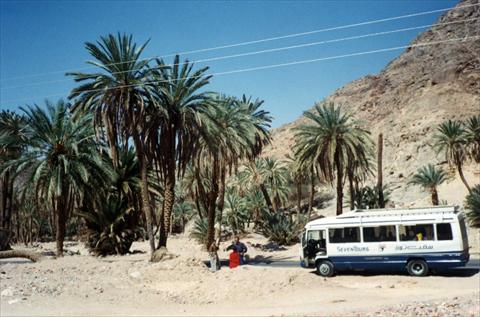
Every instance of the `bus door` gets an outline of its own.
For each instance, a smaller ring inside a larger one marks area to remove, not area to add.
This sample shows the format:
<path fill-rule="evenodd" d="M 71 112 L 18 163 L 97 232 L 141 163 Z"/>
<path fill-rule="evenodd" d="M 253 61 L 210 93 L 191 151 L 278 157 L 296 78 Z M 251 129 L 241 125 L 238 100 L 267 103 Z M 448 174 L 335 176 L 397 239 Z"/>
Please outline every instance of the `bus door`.
<path fill-rule="evenodd" d="M 314 260 L 316 256 L 319 252 L 321 256 L 327 256 L 326 241 L 326 232 L 325 228 L 320 230 L 311 230 L 307 231 L 306 236 L 306 242 L 304 248 L 304 252 L 305 258 Z"/>

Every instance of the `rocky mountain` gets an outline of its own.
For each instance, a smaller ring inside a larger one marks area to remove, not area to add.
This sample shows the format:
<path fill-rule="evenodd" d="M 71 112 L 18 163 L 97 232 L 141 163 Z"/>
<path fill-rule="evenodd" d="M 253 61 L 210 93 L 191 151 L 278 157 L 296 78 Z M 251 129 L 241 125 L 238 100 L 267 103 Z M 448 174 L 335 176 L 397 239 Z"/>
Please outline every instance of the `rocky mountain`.
<path fill-rule="evenodd" d="M 480 35 L 480 0 L 463 0 L 453 9 L 441 16 L 437 23 L 445 23 L 468 19 L 476 19 L 465 23 L 455 23 L 433 27 L 416 37 L 408 48 L 400 56 L 389 63 L 379 74 L 366 76 L 354 81 L 335 91 L 324 100 L 344 105 L 345 110 L 350 111 L 370 130 L 375 142 L 379 133 L 384 133 L 384 183 L 388 183 L 393 190 L 392 198 L 396 206 L 427 203 L 429 193 L 423 193 L 419 188 L 407 186 L 408 179 L 420 167 L 428 163 L 440 164 L 447 168 L 443 158 L 436 155 L 431 146 L 432 136 L 438 124 L 448 119 L 464 119 L 475 114 L 480 114 L 480 39 L 461 41 L 454 41 L 425 46 L 416 45 Z M 273 142 L 265 151 L 265 155 L 282 158 L 291 153 L 294 142 L 294 128 L 306 121 L 302 118 L 273 130 Z M 451 181 L 440 188 L 440 199 L 445 199 L 450 203 L 461 203 L 466 193 L 462 183 L 454 177 Z M 467 178 L 471 184 L 478 183 L 480 178 L 479 166 L 469 165 L 467 169 Z"/>

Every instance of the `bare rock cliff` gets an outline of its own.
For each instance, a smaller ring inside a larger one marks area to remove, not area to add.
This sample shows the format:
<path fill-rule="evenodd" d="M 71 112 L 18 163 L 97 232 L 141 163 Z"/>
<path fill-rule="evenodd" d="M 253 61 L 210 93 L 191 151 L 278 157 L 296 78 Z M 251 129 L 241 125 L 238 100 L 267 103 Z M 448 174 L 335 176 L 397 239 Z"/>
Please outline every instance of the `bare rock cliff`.
<path fill-rule="evenodd" d="M 408 48 L 397 58 L 392 61 L 378 75 L 369 75 L 354 81 L 337 90 L 325 100 L 345 105 L 345 109 L 352 112 L 372 132 L 372 139 L 376 141 L 378 133 L 384 133 L 384 183 L 388 183 L 393 190 L 392 198 L 397 206 L 428 203 L 428 193 L 424 193 L 418 188 L 407 186 L 407 182 L 416 169 L 428 163 L 443 164 L 447 169 L 442 157 L 436 155 L 431 146 L 433 134 L 438 124 L 448 119 L 464 119 L 475 114 L 480 114 L 480 39 L 465 41 L 460 41 Z M 444 23 L 468 19 L 477 19 L 466 23 L 454 23 L 447 25 L 433 27 L 419 35 L 411 44 L 427 43 L 480 35 L 480 5 L 446 12 L 436 23 Z M 273 130 L 273 142 L 265 151 L 264 155 L 282 158 L 289 154 L 294 143 L 294 128 L 306 121 L 302 118 Z M 452 204 L 463 202 L 466 190 L 458 180 L 454 178 L 440 189 L 440 199 Z M 467 169 L 467 177 L 471 184 L 480 183 L 479 166 L 470 165 Z M 480 4 L 480 0 L 466 0 L 460 2 L 457 7 L 475 4 Z"/>

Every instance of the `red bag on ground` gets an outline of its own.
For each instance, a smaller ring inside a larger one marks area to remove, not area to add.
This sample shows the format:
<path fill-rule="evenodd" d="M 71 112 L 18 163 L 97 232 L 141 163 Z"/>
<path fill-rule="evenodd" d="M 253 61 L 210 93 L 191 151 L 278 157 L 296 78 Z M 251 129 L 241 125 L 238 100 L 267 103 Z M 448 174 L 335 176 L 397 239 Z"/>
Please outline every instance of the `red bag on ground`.
<path fill-rule="evenodd" d="M 231 252 L 229 256 L 229 268 L 235 268 L 240 265 L 240 254 L 236 252 Z"/>

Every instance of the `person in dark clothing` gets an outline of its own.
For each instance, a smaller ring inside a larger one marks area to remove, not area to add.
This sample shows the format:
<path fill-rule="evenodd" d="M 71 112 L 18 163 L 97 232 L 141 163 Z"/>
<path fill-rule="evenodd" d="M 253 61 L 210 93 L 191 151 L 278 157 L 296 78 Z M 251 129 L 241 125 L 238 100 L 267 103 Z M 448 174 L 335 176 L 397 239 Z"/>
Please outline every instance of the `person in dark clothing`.
<path fill-rule="evenodd" d="M 239 253 L 240 257 L 240 264 L 244 264 L 245 262 L 245 255 L 247 251 L 247 248 L 244 243 L 240 242 L 238 235 L 237 237 L 236 235 L 233 242 L 232 240 L 232 244 L 226 248 L 226 251 L 233 250 L 231 251 Z"/>

